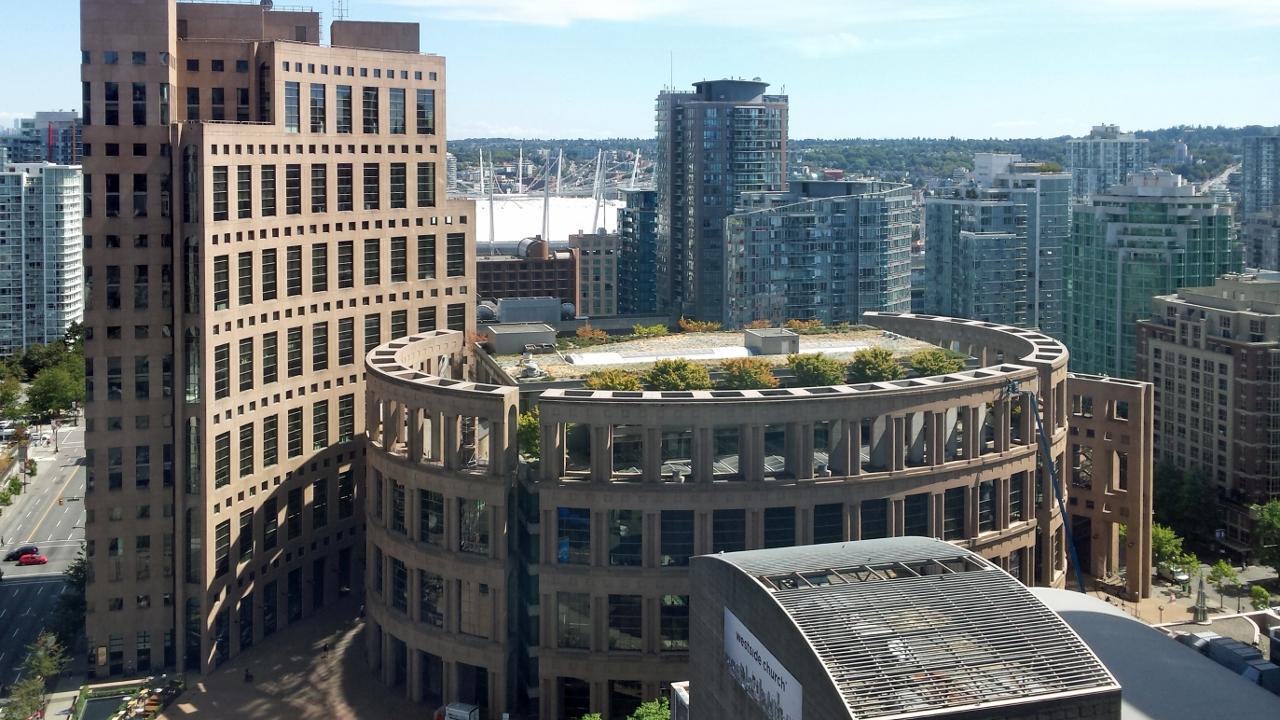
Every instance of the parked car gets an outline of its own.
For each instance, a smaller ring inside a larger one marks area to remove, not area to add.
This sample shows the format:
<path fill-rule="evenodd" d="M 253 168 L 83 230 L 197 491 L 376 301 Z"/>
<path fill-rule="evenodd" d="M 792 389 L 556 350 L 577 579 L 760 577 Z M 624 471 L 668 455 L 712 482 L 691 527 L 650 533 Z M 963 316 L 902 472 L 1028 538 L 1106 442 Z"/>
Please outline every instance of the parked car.
<path fill-rule="evenodd" d="M 35 565 L 42 565 L 48 562 L 47 556 L 33 553 L 22 555 L 18 561 L 18 565 L 22 566 Z"/>
<path fill-rule="evenodd" d="M 18 561 L 22 556 L 30 554 L 38 554 L 39 550 L 36 545 L 29 544 L 19 546 L 8 552 L 4 557 L 4 561 Z"/>
<path fill-rule="evenodd" d="M 1172 583 L 1183 584 L 1189 582 L 1190 578 L 1188 574 L 1185 570 L 1162 564 L 1158 568 L 1158 573 L 1160 577 Z"/>

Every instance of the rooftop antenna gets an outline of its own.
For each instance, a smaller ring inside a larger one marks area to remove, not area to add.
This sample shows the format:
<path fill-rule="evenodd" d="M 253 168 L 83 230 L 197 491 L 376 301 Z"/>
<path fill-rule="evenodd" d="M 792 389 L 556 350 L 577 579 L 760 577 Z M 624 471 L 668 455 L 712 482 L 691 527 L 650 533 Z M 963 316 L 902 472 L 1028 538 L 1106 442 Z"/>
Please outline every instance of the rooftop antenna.
<path fill-rule="evenodd" d="M 333 0 L 333 6 L 332 10 L 333 16 L 333 20 L 338 21 L 342 21 L 348 18 L 347 0 Z"/>
<path fill-rule="evenodd" d="M 556 171 L 556 197 L 561 197 L 562 179 L 562 174 L 563 152 L 562 147 L 558 152 Z"/>

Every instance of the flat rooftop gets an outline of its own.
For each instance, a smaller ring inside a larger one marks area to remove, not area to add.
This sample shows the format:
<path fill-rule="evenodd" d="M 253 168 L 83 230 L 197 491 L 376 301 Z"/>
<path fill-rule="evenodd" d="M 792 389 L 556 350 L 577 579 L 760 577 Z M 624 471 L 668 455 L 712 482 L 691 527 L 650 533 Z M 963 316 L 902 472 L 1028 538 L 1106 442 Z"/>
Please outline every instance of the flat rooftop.
<path fill-rule="evenodd" d="M 665 336 L 624 340 L 578 349 L 561 349 L 558 353 L 534 355 L 532 359 L 547 376 L 538 380 L 543 381 L 581 380 L 594 371 L 609 368 L 644 372 L 659 360 L 681 358 L 711 368 L 731 358 L 759 357 L 777 366 L 785 366 L 788 355 L 756 355 L 745 346 L 743 331 L 719 331 L 698 333 L 677 332 Z M 936 347 L 927 343 L 876 329 L 847 329 L 799 336 L 800 354 L 822 353 L 839 361 L 849 361 L 857 351 L 875 347 L 886 348 L 899 357 L 906 357 L 920 350 Z M 520 354 L 495 355 L 494 360 L 513 378 L 520 378 Z"/>
<path fill-rule="evenodd" d="M 1119 684 L 1067 623 L 1014 578 L 974 553 L 942 541 L 918 536 L 729 553 L 712 556 L 755 578 L 791 618 L 813 648 L 855 718 L 901 718 L 934 717 L 1064 696 L 1117 692 Z"/>

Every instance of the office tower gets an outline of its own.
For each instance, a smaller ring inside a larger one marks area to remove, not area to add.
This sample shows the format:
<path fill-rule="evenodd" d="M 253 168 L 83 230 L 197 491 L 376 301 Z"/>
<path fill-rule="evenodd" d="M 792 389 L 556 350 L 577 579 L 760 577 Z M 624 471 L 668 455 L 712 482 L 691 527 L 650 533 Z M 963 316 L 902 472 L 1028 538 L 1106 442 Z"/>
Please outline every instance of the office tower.
<path fill-rule="evenodd" d="M 783 191 L 786 181 L 787 96 L 764 94 L 769 84 L 759 81 L 722 80 L 694 83 L 694 92 L 662 91 L 657 98 L 657 154 L 655 168 L 658 197 L 658 252 L 659 312 L 712 321 L 724 321 L 726 310 L 723 303 L 725 257 L 724 219 L 734 211 L 734 205 L 743 191 Z"/>
<path fill-rule="evenodd" d="M 1031 262 L 1028 234 L 1028 206 L 1025 198 L 1013 199 L 1007 191 L 968 187 L 948 189 L 938 196 L 925 199 L 925 221 L 926 309 L 930 313 L 1016 326 L 1027 325 L 1028 288 Z"/>
<path fill-rule="evenodd" d="M 1075 138 L 1068 141 L 1069 169 L 1072 176 L 1071 202 L 1081 202 L 1095 194 L 1106 192 L 1110 187 L 1125 183 L 1130 174 L 1146 169 L 1148 165 L 1148 140 L 1138 139 L 1133 132 L 1120 132 L 1117 125 L 1104 124 L 1094 126 L 1089 135 L 1083 138 Z"/>
<path fill-rule="evenodd" d="M 1006 192 L 1011 200 L 1025 204 L 1027 208 L 1028 274 L 1027 285 L 1027 326 L 1035 327 L 1055 338 L 1062 338 L 1062 314 L 1065 294 L 1062 267 L 1062 255 L 1070 230 L 1069 218 L 1071 175 L 1034 162 L 988 163 L 992 170 L 988 180 L 992 189 Z"/>
<path fill-rule="evenodd" d="M 94 676 L 144 673 L 166 667 L 204 673 L 361 584 L 364 551 L 357 490 L 364 478 L 358 423 L 365 415 L 363 355 L 387 339 L 447 327 L 466 333 L 473 328 L 472 204 L 445 200 L 444 58 L 419 53 L 419 27 L 409 23 L 333 22 L 322 47 L 319 13 L 271 9 L 270 3 L 178 3 L 173 0 L 81 0 L 86 160 L 86 424 L 88 600 L 87 631 Z"/>
<path fill-rule="evenodd" d="M 618 266 L 618 312 L 623 315 L 656 313 L 658 305 L 657 235 L 657 191 L 653 189 L 625 188 L 620 190 L 624 206 L 617 210 L 619 243 Z"/>
<path fill-rule="evenodd" d="M 1154 445 L 1157 460 L 1203 474 L 1219 491 L 1219 514 L 1226 536 L 1218 540 L 1235 554 L 1247 553 L 1254 546 L 1249 505 L 1280 497 L 1280 371 L 1280 274 L 1265 273 L 1222 276 L 1206 287 L 1187 287 L 1153 298 L 1150 317 L 1139 321 L 1137 329 L 1137 376 L 1160 388 L 1155 404 Z"/>
<path fill-rule="evenodd" d="M 62 340 L 69 326 L 83 318 L 83 250 L 82 176 L 81 167 L 33 163 L 0 166 L 0 355 L 12 355 L 33 344 Z"/>
<path fill-rule="evenodd" d="M 495 301 L 509 298 L 554 297 L 562 303 L 577 304 L 579 297 L 579 252 L 573 247 L 557 250 L 539 237 L 522 239 L 510 253 L 479 255 L 476 259 L 475 271 L 476 301 Z"/>
<path fill-rule="evenodd" d="M 456 156 L 452 153 L 446 153 L 446 172 L 447 192 L 452 193 L 457 192 L 458 174 L 458 162 Z"/>
<path fill-rule="evenodd" d="M 1270 135 L 1245 137 L 1243 141 L 1242 174 L 1243 180 L 1240 217 L 1248 217 L 1261 212 L 1267 212 L 1273 207 L 1280 204 L 1280 133 Z"/>
<path fill-rule="evenodd" d="M 579 272 L 578 281 L 580 292 L 576 305 L 578 315 L 595 316 L 612 316 L 618 314 L 618 258 L 620 246 L 619 235 L 611 233 L 570 234 L 568 240 L 569 246 L 577 251 Z"/>
<path fill-rule="evenodd" d="M 1080 372 L 1135 378 L 1135 322 L 1150 316 L 1152 297 L 1170 293 L 1178 288 L 1210 285 L 1218 275 L 1241 270 L 1242 260 L 1229 205 L 1222 206 L 1177 175 L 1161 169 L 1132 174 L 1128 182 L 1074 206 L 1071 235 L 1066 250 L 1064 268 L 1067 290 L 1067 311 L 1064 319 L 1066 343 Z"/>
<path fill-rule="evenodd" d="M 910 185 L 872 180 L 868 181 L 793 181 L 788 191 L 742 193 L 737 212 L 726 220 L 725 241 L 726 253 L 723 307 L 726 324 L 735 328 L 761 319 L 780 326 L 791 320 L 818 320 L 827 325 L 859 322 L 863 311 L 909 312 L 910 308 L 910 247 L 913 210 Z"/>
<path fill-rule="evenodd" d="M 40 111 L 32 117 L 18 119 L 16 131 L 0 133 L 0 146 L 9 149 L 9 162 L 21 163 L 46 162 L 61 165 L 81 165 L 81 141 L 82 125 L 77 113 L 70 111 Z"/>
<path fill-rule="evenodd" d="M 1240 238 L 1244 253 L 1244 263 L 1246 267 L 1269 270 L 1280 270 L 1280 205 L 1276 205 L 1267 210 L 1256 212 L 1243 218 L 1239 226 Z"/>
<path fill-rule="evenodd" d="M 952 318 L 866 313 L 870 329 L 798 334 L 779 328 L 648 338 L 576 350 L 569 356 L 524 352 L 554 342 L 554 329 L 488 325 L 496 342 L 509 331 L 526 335 L 503 355 L 469 349 L 464 333 L 443 331 L 393 340 L 366 356 L 367 389 L 374 411 L 366 414 L 368 445 L 366 641 L 388 688 L 433 708 L 453 700 L 481 704 L 487 717 L 579 718 L 590 712 L 625 718 L 640 702 L 659 696 L 673 678 L 689 678 L 696 607 L 690 604 L 690 558 L 706 554 L 900 536 L 926 536 L 962 545 L 1026 584 L 1073 586 L 1067 564 L 1067 528 L 1052 491 L 1042 492 L 1036 416 L 1045 427 L 1049 458 L 1077 450 L 1094 458 L 1096 483 L 1066 486 L 1082 568 L 1100 578 L 1119 572 L 1118 523 L 1128 530 L 1124 597 L 1134 600 L 1150 593 L 1150 384 L 1072 376 L 1065 346 L 1042 333 Z M 789 353 L 825 353 L 844 362 L 862 347 L 883 347 L 902 359 L 921 348 L 950 347 L 974 359 L 970 368 L 944 377 L 878 384 L 799 387 L 784 370 L 775 389 L 686 392 L 583 390 L 583 376 L 600 368 L 646 369 L 654 360 L 681 357 L 713 369 L 726 359 L 749 355 L 766 364 L 785 367 Z"/>

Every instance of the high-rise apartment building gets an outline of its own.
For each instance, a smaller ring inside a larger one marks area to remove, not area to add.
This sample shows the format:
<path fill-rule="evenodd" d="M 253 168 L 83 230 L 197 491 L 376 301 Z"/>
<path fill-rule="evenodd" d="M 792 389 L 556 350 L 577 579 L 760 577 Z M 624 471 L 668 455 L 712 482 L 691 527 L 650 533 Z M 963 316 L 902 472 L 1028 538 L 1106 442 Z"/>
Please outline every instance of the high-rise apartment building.
<path fill-rule="evenodd" d="M 1256 212 L 1241 219 L 1239 226 L 1240 239 L 1244 254 L 1245 267 L 1269 270 L 1280 270 L 1280 205 L 1276 205 L 1267 210 Z"/>
<path fill-rule="evenodd" d="M 738 201 L 738 212 L 726 219 L 725 240 L 724 321 L 735 328 L 761 319 L 780 326 L 791 320 L 821 320 L 824 324 L 857 323 L 865 311 L 902 312 L 910 311 L 910 248 L 913 211 L 910 185 L 870 180 L 866 181 L 794 181 L 787 192 L 745 192 Z"/>
<path fill-rule="evenodd" d="M 69 325 L 81 320 L 83 311 L 83 279 L 82 176 L 81 167 L 33 163 L 0 166 L 0 355 L 10 355 L 32 344 L 62 340 Z"/>
<path fill-rule="evenodd" d="M 618 314 L 618 261 L 620 238 L 616 233 L 601 233 L 571 234 L 568 238 L 569 246 L 577 251 L 579 296 L 575 306 L 579 315 L 596 316 L 612 316 Z"/>
<path fill-rule="evenodd" d="M 1280 498 L 1280 273 L 1221 276 L 1208 287 L 1180 288 L 1173 294 L 1154 297 L 1149 318 L 1139 321 L 1137 329 L 1137 375 L 1155 385 L 1154 447 L 1157 459 L 1184 469 L 1198 470 L 1220 490 L 1220 514 L 1226 537 L 1220 540 L 1235 552 L 1247 553 L 1252 545 L 1249 505 Z"/>
<path fill-rule="evenodd" d="M 662 91 L 657 98 L 657 154 L 655 169 L 658 198 L 658 255 L 659 311 L 713 321 L 725 321 L 724 269 L 726 260 L 724 222 L 743 191 L 783 191 L 786 181 L 787 96 L 765 94 L 768 84 L 760 81 L 719 80 L 694 83 L 695 92 Z"/>
<path fill-rule="evenodd" d="M 452 153 L 446 153 L 446 180 L 447 192 L 452 193 L 457 192 L 458 184 L 458 162 L 456 156 Z"/>
<path fill-rule="evenodd" d="M 926 278 L 925 307 L 930 313 L 1016 326 L 1027 325 L 1028 288 L 1031 262 L 1028 235 L 1028 208 L 1025 198 L 1013 199 L 1008 192 L 983 188 L 966 187 L 948 189 L 938 196 L 927 198 L 925 205 L 925 274 Z"/>
<path fill-rule="evenodd" d="M 652 314 L 658 311 L 658 279 L 657 264 L 658 244 L 657 221 L 657 191 L 653 189 L 635 188 L 625 188 L 620 191 L 624 206 L 618 209 L 617 227 L 619 238 L 618 271 L 618 314 Z"/>
<path fill-rule="evenodd" d="M 319 13 L 271 9 L 270 3 L 179 3 L 174 0 L 81 0 L 85 161 L 87 572 L 87 632 L 95 676 L 141 673 L 164 667 L 206 672 L 362 583 L 364 554 L 359 489 L 364 478 L 359 419 L 365 418 L 364 355 L 390 338 L 443 328 L 473 329 L 474 257 L 470 203 L 445 200 L 444 58 L 420 54 L 417 24 L 335 21 L 322 47 Z"/>
<path fill-rule="evenodd" d="M 1240 212 L 1242 217 L 1248 217 L 1256 213 L 1266 212 L 1275 206 L 1280 205 L 1280 134 L 1245 137 L 1243 141 L 1242 168 L 1242 192 Z"/>
<path fill-rule="evenodd" d="M 0 134 L 0 148 L 8 150 L 8 162 L 26 163 L 45 162 L 61 165 L 80 165 L 81 159 L 82 122 L 75 111 L 41 111 L 28 118 L 20 118 L 14 131 Z"/>
<path fill-rule="evenodd" d="M 1072 230 L 1065 256 L 1064 272 L 1067 285 L 1066 342 L 1080 371 L 1129 378 L 1135 377 L 1135 322 L 1149 316 L 1153 297 L 1173 292 L 1180 287 L 1199 287 L 1211 284 L 1218 275 L 1241 270 L 1242 258 L 1232 220 L 1232 207 L 1220 204 L 1177 175 L 1161 169 L 1132 174 L 1128 182 L 1074 206 Z"/>
<path fill-rule="evenodd" d="M 1148 140 L 1137 138 L 1133 132 L 1121 132 L 1116 125 L 1104 124 L 1093 127 L 1089 135 L 1082 138 L 1075 138 L 1068 141 L 1069 170 L 1072 176 L 1071 202 L 1080 202 L 1095 194 L 1104 193 L 1114 186 L 1124 184 L 1131 173 L 1142 171 L 1148 167 Z"/>

